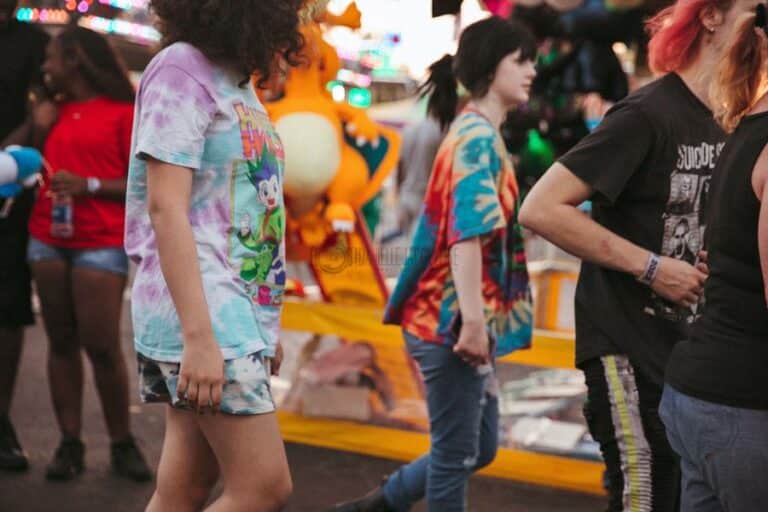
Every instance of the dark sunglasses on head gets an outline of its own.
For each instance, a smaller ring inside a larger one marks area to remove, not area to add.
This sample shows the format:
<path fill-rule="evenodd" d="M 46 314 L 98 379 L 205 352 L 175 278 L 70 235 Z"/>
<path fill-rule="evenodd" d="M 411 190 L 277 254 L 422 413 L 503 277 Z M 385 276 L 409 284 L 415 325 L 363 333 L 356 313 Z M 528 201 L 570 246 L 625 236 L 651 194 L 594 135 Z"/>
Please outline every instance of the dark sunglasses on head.
<path fill-rule="evenodd" d="M 766 5 L 763 3 L 759 3 L 756 7 L 755 27 L 760 28 L 768 35 L 768 15 L 766 9 Z"/>

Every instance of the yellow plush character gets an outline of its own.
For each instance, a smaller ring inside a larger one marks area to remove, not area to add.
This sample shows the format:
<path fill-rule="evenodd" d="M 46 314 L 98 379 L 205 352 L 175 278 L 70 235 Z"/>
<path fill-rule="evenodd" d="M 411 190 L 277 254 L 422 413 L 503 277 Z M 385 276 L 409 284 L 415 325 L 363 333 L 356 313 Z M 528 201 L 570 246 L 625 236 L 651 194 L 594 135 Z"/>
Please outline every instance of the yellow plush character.
<path fill-rule="evenodd" d="M 396 165 L 400 142 L 397 136 L 373 123 L 364 111 L 345 104 L 336 103 L 327 94 L 325 85 L 339 67 L 335 50 L 323 40 L 321 27 L 317 20 L 324 19 L 330 22 L 359 25 L 359 13 L 353 5 L 343 15 L 335 17 L 323 11 L 326 2 L 322 1 L 308 6 L 314 18 L 302 27 L 305 45 L 302 51 L 303 64 L 289 70 L 282 98 L 265 106 L 284 144 L 286 157 L 285 190 L 288 213 L 298 227 L 301 243 L 311 247 L 319 247 L 331 232 L 352 232 L 355 228 L 356 212 L 377 193 L 383 181 Z M 385 157 L 372 170 L 357 149 L 345 142 L 344 129 L 361 145 L 367 142 L 376 146 L 382 133 L 386 131 L 389 143 Z"/>

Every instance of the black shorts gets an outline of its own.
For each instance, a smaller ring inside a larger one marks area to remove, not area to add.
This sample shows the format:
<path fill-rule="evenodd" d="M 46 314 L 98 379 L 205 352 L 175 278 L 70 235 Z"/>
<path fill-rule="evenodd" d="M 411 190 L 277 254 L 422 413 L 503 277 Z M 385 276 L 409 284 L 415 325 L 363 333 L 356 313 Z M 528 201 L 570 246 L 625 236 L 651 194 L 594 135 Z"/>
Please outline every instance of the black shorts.
<path fill-rule="evenodd" d="M 25 233 L 0 231 L 0 327 L 19 327 L 34 324 L 34 317 L 31 304 L 31 275 L 26 259 L 26 249 L 29 236 Z"/>

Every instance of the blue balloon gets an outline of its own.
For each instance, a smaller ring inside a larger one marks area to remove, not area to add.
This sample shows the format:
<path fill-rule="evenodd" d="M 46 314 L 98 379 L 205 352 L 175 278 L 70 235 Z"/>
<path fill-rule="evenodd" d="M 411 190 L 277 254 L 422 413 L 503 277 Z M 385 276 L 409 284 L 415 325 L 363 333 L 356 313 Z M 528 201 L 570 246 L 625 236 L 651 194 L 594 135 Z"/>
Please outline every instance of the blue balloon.
<path fill-rule="evenodd" d="M 39 172 L 43 164 L 40 152 L 32 148 L 25 148 L 20 147 L 7 150 L 7 153 L 14 158 L 18 166 L 18 181 L 23 181 L 28 177 Z"/>
<path fill-rule="evenodd" d="M 18 196 L 22 192 L 23 188 L 19 184 L 15 183 L 11 183 L 4 185 L 0 186 L 0 198 L 10 198 Z"/>

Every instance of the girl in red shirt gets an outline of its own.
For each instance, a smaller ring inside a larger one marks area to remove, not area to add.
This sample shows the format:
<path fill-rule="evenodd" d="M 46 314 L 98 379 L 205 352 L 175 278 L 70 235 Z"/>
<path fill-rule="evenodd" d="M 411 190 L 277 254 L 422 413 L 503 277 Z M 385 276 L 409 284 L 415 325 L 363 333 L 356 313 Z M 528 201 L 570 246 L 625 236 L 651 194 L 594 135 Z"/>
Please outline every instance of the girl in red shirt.
<path fill-rule="evenodd" d="M 105 37 L 83 28 L 72 26 L 49 43 L 43 68 L 46 84 L 60 96 L 59 117 L 46 140 L 44 155 L 54 172 L 39 192 L 29 223 L 30 239 L 28 255 L 41 304 L 43 318 L 50 345 L 48 366 L 51 394 L 63 440 L 45 474 L 49 479 L 68 480 L 83 472 L 84 446 L 80 439 L 82 407 L 83 370 L 80 353 L 83 348 L 90 359 L 112 444 L 112 467 L 119 475 L 136 480 L 148 480 L 151 475 L 130 434 L 127 367 L 120 348 L 120 320 L 128 263 L 123 247 L 124 201 L 133 115 L 134 88 Z"/>

